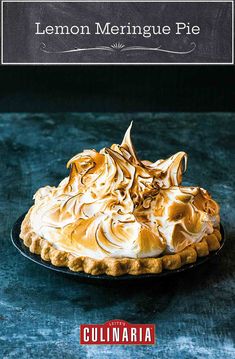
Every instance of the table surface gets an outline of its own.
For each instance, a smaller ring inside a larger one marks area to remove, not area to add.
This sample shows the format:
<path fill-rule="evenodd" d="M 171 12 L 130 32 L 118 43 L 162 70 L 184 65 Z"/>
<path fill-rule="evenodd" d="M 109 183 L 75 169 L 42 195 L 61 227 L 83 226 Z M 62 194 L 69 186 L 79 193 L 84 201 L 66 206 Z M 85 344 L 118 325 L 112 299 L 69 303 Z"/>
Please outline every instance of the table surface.
<path fill-rule="evenodd" d="M 0 320 L 0 357 L 7 358 L 115 358 L 124 356 L 128 358 L 211 358 L 230 358 L 235 356 L 234 338 L 235 334 L 234 316 L 235 272 L 234 204 L 235 200 L 234 183 L 234 152 L 235 114 L 229 113 L 190 114 L 178 113 L 94 114 L 90 113 L 36 114 L 22 114 L 0 114 L 0 155 L 1 159 L 0 208 L 1 213 Z M 48 184 L 55 185 L 68 174 L 65 164 L 70 157 L 86 148 L 100 149 L 113 143 L 119 143 L 131 120 L 134 120 L 133 139 L 140 158 L 154 160 L 166 157 L 182 149 L 189 154 L 188 170 L 184 177 L 184 185 L 198 185 L 206 188 L 221 205 L 221 217 L 227 233 L 227 240 L 220 256 L 199 269 L 148 284 L 105 286 L 82 283 L 73 278 L 65 277 L 34 264 L 21 256 L 11 244 L 9 234 L 14 221 L 32 204 L 32 196 L 38 188 Z M 83 323 L 102 323 L 115 318 L 123 319 L 132 323 L 156 323 L 157 342 L 155 346 L 80 346 L 79 341 L 79 326 Z"/>

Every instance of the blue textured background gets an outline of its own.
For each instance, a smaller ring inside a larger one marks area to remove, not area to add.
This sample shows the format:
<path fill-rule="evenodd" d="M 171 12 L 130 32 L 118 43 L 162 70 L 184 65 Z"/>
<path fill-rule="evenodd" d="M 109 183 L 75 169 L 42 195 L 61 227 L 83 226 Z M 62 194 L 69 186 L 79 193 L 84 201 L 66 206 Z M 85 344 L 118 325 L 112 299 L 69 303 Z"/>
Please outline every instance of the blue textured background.
<path fill-rule="evenodd" d="M 0 321 L 0 357 L 7 358 L 115 358 L 124 356 L 129 359 L 134 357 L 142 358 L 231 358 L 235 356 L 234 337 L 235 254 L 234 229 L 234 155 L 235 115 L 230 113 L 218 114 L 156 114 L 152 113 L 132 114 L 63 114 L 0 114 L 0 157 L 1 175 L 0 192 L 1 210 Z M 222 220 L 227 233 L 227 241 L 220 256 L 199 269 L 147 285 L 111 287 L 80 283 L 73 278 L 68 278 L 42 268 L 22 257 L 11 244 L 9 237 L 10 230 L 14 222 L 31 204 L 33 194 L 40 187 L 48 184 L 55 185 L 68 174 L 65 164 L 70 157 L 86 148 L 99 149 L 112 143 L 119 143 L 131 120 L 134 120 L 133 137 L 139 156 L 143 159 L 155 160 L 166 157 L 180 149 L 189 153 L 189 167 L 184 179 L 184 184 L 198 185 L 207 188 L 220 203 Z M 79 346 L 79 324 L 84 323 L 101 323 L 114 318 L 124 319 L 132 323 L 156 323 L 157 341 L 156 346 Z"/>

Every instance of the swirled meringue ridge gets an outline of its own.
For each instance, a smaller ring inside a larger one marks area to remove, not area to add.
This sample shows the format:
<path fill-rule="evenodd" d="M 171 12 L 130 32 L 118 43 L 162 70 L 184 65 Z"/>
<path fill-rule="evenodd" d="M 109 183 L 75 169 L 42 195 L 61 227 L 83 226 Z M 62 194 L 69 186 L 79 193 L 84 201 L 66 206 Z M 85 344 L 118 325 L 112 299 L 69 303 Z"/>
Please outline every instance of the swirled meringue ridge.
<path fill-rule="evenodd" d="M 31 227 L 35 233 L 50 243 L 57 249 L 68 252 L 76 256 L 85 256 L 97 259 L 109 257 L 120 258 L 128 257 L 133 258 L 157 257 L 167 253 L 177 253 L 193 243 L 198 242 L 207 234 L 212 233 L 214 227 L 218 226 L 219 220 L 219 207 L 206 190 L 198 187 L 182 187 L 182 176 L 187 164 L 187 155 L 183 152 L 179 152 L 165 160 L 159 160 L 153 163 L 149 161 L 141 161 L 138 157 L 132 143 L 130 135 L 131 125 L 125 135 L 121 145 L 114 144 L 109 148 L 104 148 L 98 152 L 94 150 L 85 150 L 72 158 L 67 165 L 70 169 L 70 174 L 56 187 L 47 186 L 38 190 L 34 196 L 35 203 L 31 210 L 30 217 Z"/>

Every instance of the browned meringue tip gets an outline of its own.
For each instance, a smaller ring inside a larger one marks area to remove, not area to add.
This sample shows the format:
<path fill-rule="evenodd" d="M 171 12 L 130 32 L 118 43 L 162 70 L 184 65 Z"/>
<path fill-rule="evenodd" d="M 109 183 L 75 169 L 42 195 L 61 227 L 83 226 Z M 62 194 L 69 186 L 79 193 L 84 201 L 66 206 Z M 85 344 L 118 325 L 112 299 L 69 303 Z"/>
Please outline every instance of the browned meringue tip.
<path fill-rule="evenodd" d="M 157 256 L 170 252 L 174 253 L 182 250 L 191 244 L 200 242 L 206 234 L 211 234 L 218 221 L 219 206 L 206 191 L 197 187 L 181 187 L 182 177 L 187 165 L 187 154 L 182 151 L 175 154 L 166 159 L 153 162 L 139 160 L 131 140 L 131 123 L 126 132 L 121 145 L 115 145 L 99 150 L 85 150 L 71 158 L 66 165 L 70 168 L 70 174 L 61 182 L 57 188 L 46 187 L 35 198 L 35 203 L 30 214 L 30 222 L 35 233 L 49 242 L 58 250 L 66 252 L 78 257 L 83 256 L 97 259 L 116 257 L 143 258 Z"/>

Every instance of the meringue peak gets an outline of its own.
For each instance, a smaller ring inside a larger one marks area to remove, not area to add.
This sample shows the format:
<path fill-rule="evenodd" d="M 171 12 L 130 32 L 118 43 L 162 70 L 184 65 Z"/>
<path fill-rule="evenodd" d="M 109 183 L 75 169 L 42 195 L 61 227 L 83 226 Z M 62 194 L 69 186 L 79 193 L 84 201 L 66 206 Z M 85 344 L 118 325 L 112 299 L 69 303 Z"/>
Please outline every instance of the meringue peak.
<path fill-rule="evenodd" d="M 219 223 L 219 206 L 203 188 L 182 186 L 182 177 L 187 165 L 187 153 L 179 152 L 165 160 L 159 160 L 155 162 L 142 161 L 138 158 L 131 139 L 132 122 L 126 132 L 120 145 L 114 144 L 99 151 L 94 150 L 85 150 L 71 158 L 66 165 L 70 168 L 70 174 L 56 187 L 44 187 L 35 194 L 35 202 L 30 217 L 31 224 L 34 230 L 38 235 L 52 243 L 55 248 L 68 252 L 76 256 L 87 256 L 93 258 L 118 257 L 142 258 L 147 257 L 155 257 L 168 252 L 176 252 L 183 249 L 190 244 L 201 240 L 205 234 L 212 233 L 213 227 Z"/>

